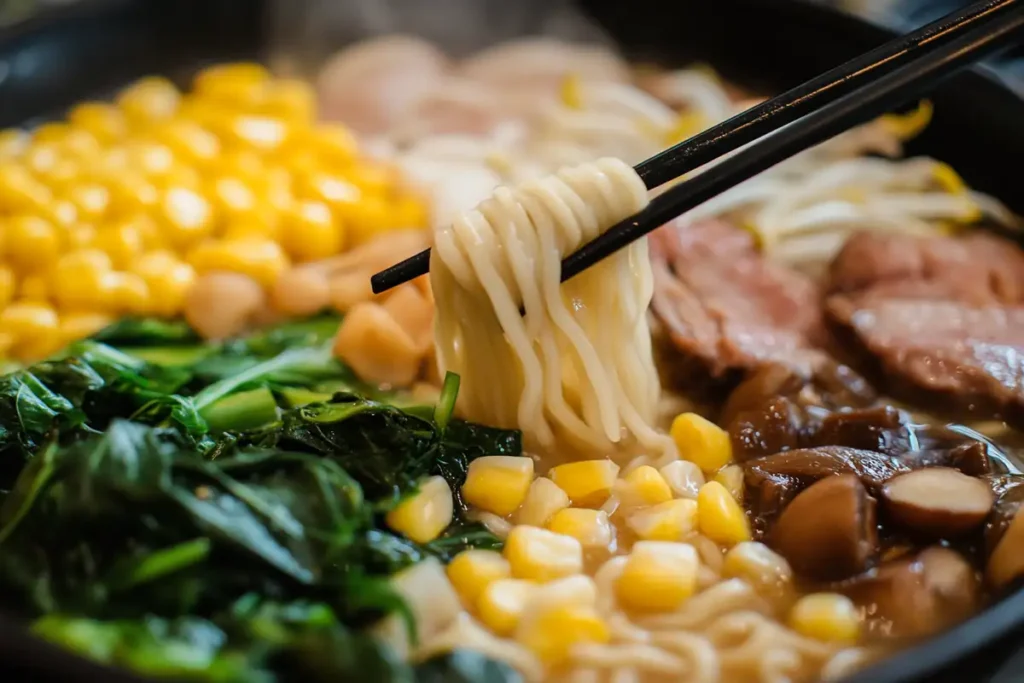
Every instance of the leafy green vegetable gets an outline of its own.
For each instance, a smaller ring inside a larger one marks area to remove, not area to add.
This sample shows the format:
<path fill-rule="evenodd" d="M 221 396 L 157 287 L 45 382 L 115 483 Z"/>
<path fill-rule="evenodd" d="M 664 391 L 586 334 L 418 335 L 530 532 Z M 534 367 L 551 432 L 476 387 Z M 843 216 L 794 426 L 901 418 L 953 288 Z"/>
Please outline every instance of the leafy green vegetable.
<path fill-rule="evenodd" d="M 0 590 L 6 605 L 32 619 L 36 634 L 92 658 L 155 676 L 207 681 L 373 680 L 407 683 L 451 681 L 519 682 L 514 672 L 481 656 L 460 652 L 413 668 L 362 630 L 387 614 L 411 615 L 388 579 L 394 573 L 431 555 L 445 561 L 467 547 L 500 548 L 502 542 L 480 525 L 465 521 L 460 500 L 454 522 L 442 537 L 422 546 L 389 531 L 383 515 L 428 475 L 443 475 L 457 497 L 471 459 L 487 454 L 521 455 L 520 434 L 452 419 L 459 377 L 449 374 L 437 406 L 403 403 L 400 396 L 365 385 L 328 350 L 338 319 L 325 317 L 284 325 L 220 344 L 200 344 L 186 325 L 144 320 L 122 321 L 52 359 L 0 377 Z"/>
<path fill-rule="evenodd" d="M 183 344 L 199 344 L 200 338 L 184 320 L 169 321 L 155 318 L 138 318 L 128 317 L 111 324 L 94 335 L 92 339 L 114 346 L 161 346 Z"/>

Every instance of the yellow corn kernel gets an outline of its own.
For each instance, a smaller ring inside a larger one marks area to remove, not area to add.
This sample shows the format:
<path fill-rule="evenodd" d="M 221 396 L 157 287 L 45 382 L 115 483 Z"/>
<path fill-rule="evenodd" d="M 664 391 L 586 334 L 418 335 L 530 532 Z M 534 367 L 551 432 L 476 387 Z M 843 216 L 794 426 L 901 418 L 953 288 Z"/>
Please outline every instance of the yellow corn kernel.
<path fill-rule="evenodd" d="M 78 160 L 93 161 L 99 154 L 102 148 L 99 140 L 89 131 L 69 127 L 59 144 L 62 152 L 70 157 Z"/>
<path fill-rule="evenodd" d="M 302 174 L 297 178 L 296 191 L 301 198 L 325 203 L 338 216 L 343 217 L 351 212 L 350 206 L 363 200 L 362 193 L 358 188 L 343 177 L 339 175 L 318 169 Z"/>
<path fill-rule="evenodd" d="M 73 273 L 80 268 L 85 268 L 98 271 L 108 271 L 112 269 L 112 262 L 107 254 L 95 248 L 88 248 L 70 251 L 64 254 L 58 259 L 55 270 L 62 272 Z"/>
<path fill-rule="evenodd" d="M 526 497 L 533 476 L 534 466 L 533 460 L 527 457 L 511 456 L 486 456 L 475 459 L 470 463 L 465 481 L 461 490 L 463 499 L 469 504 L 491 513 L 502 516 L 509 515 L 517 509 Z"/>
<path fill-rule="evenodd" d="M 195 191 L 185 187 L 175 186 L 168 189 L 163 195 L 159 208 L 159 216 L 166 229 L 169 242 L 176 247 L 182 248 L 196 242 L 207 235 L 212 231 L 214 219 L 212 206 L 207 199 Z"/>
<path fill-rule="evenodd" d="M 18 286 L 17 298 L 22 301 L 30 302 L 45 303 L 49 301 L 50 291 L 49 279 L 46 274 L 37 273 L 24 276 Z"/>
<path fill-rule="evenodd" d="M 7 223 L 5 245 L 8 258 L 18 267 L 28 270 L 41 269 L 51 264 L 59 255 L 61 244 L 59 231 L 48 221 L 37 216 L 22 215 L 13 217 Z"/>
<path fill-rule="evenodd" d="M 620 507 L 625 509 L 657 505 L 671 500 L 673 496 L 669 485 L 657 469 L 648 465 L 644 465 L 635 469 L 615 484 L 614 491 L 617 495 L 620 502 Z"/>
<path fill-rule="evenodd" d="M 516 515 L 516 522 L 520 524 L 541 527 L 545 526 L 554 514 L 570 505 L 569 497 L 564 491 L 548 478 L 539 477 L 531 483 L 525 498 Z"/>
<path fill-rule="evenodd" d="M 586 606 L 564 605 L 542 611 L 534 618 L 529 620 L 529 628 L 524 621 L 517 633 L 517 639 L 545 663 L 551 667 L 565 660 L 574 646 L 584 643 L 606 643 L 610 641 L 611 635 L 609 628 L 595 608 Z"/>
<path fill-rule="evenodd" d="M 504 556 L 509 560 L 513 577 L 543 582 L 579 573 L 583 570 L 583 547 L 577 539 L 540 528 L 521 525 L 513 528 L 508 535 L 504 548 Z"/>
<path fill-rule="evenodd" d="M 28 169 L 23 166 L 10 163 L 0 164 L 0 211 L 11 213 L 21 211 L 31 212 L 42 209 L 52 201 L 52 193 L 45 185 L 34 177 Z"/>
<path fill-rule="evenodd" d="M 627 608 L 640 611 L 666 611 L 676 609 L 696 591 L 699 560 L 696 549 L 689 544 L 659 541 L 640 541 L 634 545 L 615 584 L 616 595 L 620 603 Z"/>
<path fill-rule="evenodd" d="M 215 178 L 210 189 L 210 196 L 218 210 L 225 220 L 229 220 L 238 216 L 246 216 L 252 213 L 257 205 L 256 195 L 251 186 L 243 179 L 237 176 L 226 175 Z"/>
<path fill-rule="evenodd" d="M 141 273 L 149 288 L 150 293 L 149 312 L 159 316 L 169 317 L 178 314 L 183 308 L 186 296 L 197 278 L 196 272 L 190 265 L 173 259 L 161 267 L 155 268 L 145 262 L 144 256 L 138 269 L 147 271 Z"/>
<path fill-rule="evenodd" d="M 671 426 L 670 433 L 682 458 L 695 463 L 705 472 L 715 472 L 732 461 L 732 451 L 730 438 L 727 432 L 708 420 L 694 413 L 683 413 L 675 418 Z"/>
<path fill-rule="evenodd" d="M 288 170 L 280 167 L 272 166 L 265 170 L 263 177 L 252 182 L 257 187 L 259 192 L 272 209 L 283 214 L 295 210 L 296 196 L 294 179 Z"/>
<path fill-rule="evenodd" d="M 196 122 L 185 119 L 175 119 L 163 123 L 153 131 L 155 139 L 168 147 L 177 158 L 191 164 L 208 164 L 217 160 L 221 151 L 220 141 L 214 134 Z"/>
<path fill-rule="evenodd" d="M 49 221 L 54 225 L 60 228 L 69 229 L 78 223 L 78 210 L 72 202 L 64 199 L 58 199 L 37 214 Z"/>
<path fill-rule="evenodd" d="M 799 599 L 790 612 L 789 621 L 790 627 L 802 635 L 824 641 L 848 644 L 856 642 L 860 633 L 860 616 L 854 603 L 848 598 L 842 595 L 833 593 L 818 593 L 807 595 Z"/>
<path fill-rule="evenodd" d="M 382 197 L 364 197 L 359 201 L 341 205 L 337 210 L 340 218 L 345 224 L 350 241 L 354 246 L 367 243 L 389 229 L 391 213 L 391 208 Z"/>
<path fill-rule="evenodd" d="M 78 223 L 67 227 L 65 234 L 68 249 L 73 252 L 81 250 L 92 249 L 98 232 L 93 225 L 84 223 Z"/>
<path fill-rule="evenodd" d="M 101 276 L 100 284 L 103 300 L 103 309 L 136 314 L 146 312 L 149 308 L 150 293 L 147 283 L 142 277 L 133 273 L 109 272 Z"/>
<path fill-rule="evenodd" d="M 430 213 L 428 207 L 423 201 L 411 196 L 407 196 L 396 200 L 393 207 L 393 225 L 395 229 L 418 229 L 426 227 L 430 221 Z"/>
<path fill-rule="evenodd" d="M 259 238 L 280 241 L 281 233 L 280 227 L 281 221 L 277 210 L 265 203 L 257 203 L 250 212 L 226 217 L 223 226 L 222 237 L 226 239 Z"/>
<path fill-rule="evenodd" d="M 110 192 L 110 201 L 109 212 L 114 215 L 131 215 L 148 212 L 159 205 L 162 193 L 155 183 L 140 174 L 133 172 L 123 172 L 110 179 L 108 185 Z"/>
<path fill-rule="evenodd" d="M 260 93 L 264 85 L 270 81 L 270 75 L 266 68 L 256 63 L 239 62 L 215 65 L 202 70 L 196 76 L 193 83 L 194 91 L 199 94 L 211 96 L 239 105 L 251 103 Z"/>
<path fill-rule="evenodd" d="M 112 142 L 123 137 L 126 132 L 126 124 L 123 113 L 116 107 L 108 103 L 98 102 L 84 102 L 73 107 L 69 112 L 68 119 L 72 126 L 89 132 L 100 142 Z"/>
<path fill-rule="evenodd" d="M 38 126 L 32 133 L 33 142 L 40 142 L 47 143 L 51 142 L 58 143 L 62 141 L 70 129 L 70 126 L 64 122 L 49 122 Z"/>
<path fill-rule="evenodd" d="M 348 167 L 345 171 L 345 177 L 366 195 L 378 195 L 382 194 L 394 186 L 397 178 L 397 170 L 379 163 L 362 163 Z"/>
<path fill-rule="evenodd" d="M 302 132 L 300 140 L 307 148 L 312 150 L 333 168 L 339 168 L 347 166 L 355 160 L 358 154 L 358 144 L 352 131 L 340 124 L 321 124 Z"/>
<path fill-rule="evenodd" d="M 678 460 L 663 466 L 659 471 L 666 481 L 674 497 L 696 499 L 699 489 L 705 484 L 705 478 L 701 469 L 694 463 L 684 460 Z"/>
<path fill-rule="evenodd" d="M 44 176 L 58 165 L 63 157 L 59 144 L 55 142 L 44 142 L 34 141 L 25 152 L 22 159 L 23 163 L 22 169 L 37 176 Z"/>
<path fill-rule="evenodd" d="M 110 191 L 102 184 L 91 182 L 85 182 L 73 185 L 68 191 L 67 198 L 75 207 L 78 215 L 83 221 L 96 223 L 108 213 L 111 201 Z"/>
<path fill-rule="evenodd" d="M 142 217 L 136 219 L 118 222 L 97 230 L 95 236 L 90 245 L 105 252 L 110 258 L 115 268 L 125 268 L 141 255 L 145 246 L 144 242 L 142 222 L 147 219 Z"/>
<path fill-rule="evenodd" d="M 139 173 L 155 181 L 167 177 L 175 168 L 176 164 L 173 152 L 167 145 L 148 139 L 143 140 L 133 140 L 127 145 L 125 150 L 126 158 L 125 162 L 129 171 Z"/>
<path fill-rule="evenodd" d="M 86 338 L 98 332 L 114 322 L 114 318 L 103 314 L 93 313 L 70 313 L 60 315 L 59 328 L 59 335 L 62 345 Z"/>
<path fill-rule="evenodd" d="M 145 124 L 162 119 L 170 118 L 178 108 L 180 100 L 180 94 L 173 84 L 166 79 L 159 77 L 148 77 L 139 80 L 121 92 L 116 99 L 117 104 L 130 122 L 134 125 Z"/>
<path fill-rule="evenodd" d="M 269 288 L 288 267 L 288 259 L 278 243 L 271 240 L 252 237 L 230 240 L 210 241 L 199 244 L 189 252 L 188 261 L 200 275 L 215 271 L 222 271 L 240 273 L 248 276 Z"/>
<path fill-rule="evenodd" d="M 730 546 L 751 539 L 750 527 L 744 512 L 736 500 L 723 485 L 714 480 L 705 484 L 699 491 L 697 500 L 698 508 L 698 523 L 701 533 L 721 545 Z"/>
<path fill-rule="evenodd" d="M 62 308 L 77 310 L 102 310 L 107 304 L 107 290 L 104 276 L 109 273 L 112 267 L 109 257 L 104 252 L 94 249 L 83 249 L 67 253 L 59 258 L 51 274 L 51 291 L 55 299 Z"/>
<path fill-rule="evenodd" d="M 56 336 L 58 325 L 58 317 L 54 309 L 45 303 L 16 301 L 5 308 L 0 314 L 0 329 L 14 336 L 18 343 L 23 346 L 39 343 Z"/>
<path fill-rule="evenodd" d="M 269 83 L 263 94 L 260 111 L 269 115 L 279 117 L 292 122 L 307 125 L 314 121 L 316 114 L 316 95 L 314 90 L 307 82 L 297 79 L 279 79 Z"/>
<path fill-rule="evenodd" d="M 77 183 L 81 182 L 83 174 L 83 165 L 79 162 L 69 158 L 57 159 L 55 164 L 37 173 L 38 178 L 43 182 L 56 194 L 68 194 Z"/>
<path fill-rule="evenodd" d="M 6 307 L 13 299 L 17 287 L 17 283 L 14 271 L 6 265 L 0 265 L 0 308 Z"/>
<path fill-rule="evenodd" d="M 606 512 L 591 509 L 571 508 L 566 508 L 554 514 L 548 523 L 547 528 L 555 533 L 567 535 L 577 539 L 584 548 L 609 548 L 614 538 L 614 531 Z"/>
<path fill-rule="evenodd" d="M 267 165 L 261 156 L 253 150 L 241 149 L 228 149 L 218 157 L 216 164 L 212 168 L 220 174 L 237 177 L 250 184 L 266 180 L 267 170 Z"/>
<path fill-rule="evenodd" d="M 738 544 L 727 551 L 724 557 L 722 571 L 724 576 L 732 578 L 741 578 L 758 589 L 782 587 L 792 580 L 792 571 L 787 561 L 762 543 L 751 541 L 747 541 Z"/>
<path fill-rule="evenodd" d="M 241 146 L 263 153 L 272 153 L 282 148 L 289 138 L 291 132 L 287 123 L 276 117 L 243 114 L 229 118 L 223 132 L 227 139 Z"/>
<path fill-rule="evenodd" d="M 461 552 L 455 556 L 447 566 L 447 576 L 467 607 L 474 606 L 485 587 L 495 581 L 511 578 L 511 569 L 508 561 L 498 552 L 489 550 L 470 549 Z"/>
<path fill-rule="evenodd" d="M 28 149 L 31 139 L 31 135 L 24 130 L 12 128 L 0 131 L 0 160 L 15 159 Z"/>
<path fill-rule="evenodd" d="M 744 492 L 744 472 L 742 467 L 738 465 L 729 465 L 719 470 L 712 479 L 723 485 L 733 498 L 739 502 L 743 502 Z"/>
<path fill-rule="evenodd" d="M 340 225 L 336 225 L 329 207 L 322 202 L 300 201 L 290 207 L 282 214 L 281 236 L 284 249 L 298 262 L 319 260 L 339 253 L 345 244 L 344 231 Z"/>
<path fill-rule="evenodd" d="M 619 471 L 619 466 L 610 460 L 587 460 L 560 465 L 551 469 L 549 473 L 551 480 L 566 492 L 574 505 L 582 507 L 597 507 L 604 503 L 610 494 Z"/>
<path fill-rule="evenodd" d="M 698 505 L 693 499 L 676 499 L 631 513 L 626 521 L 627 527 L 643 540 L 676 541 L 682 540 L 697 528 Z"/>
<path fill-rule="evenodd" d="M 432 476 L 420 483 L 418 491 L 401 502 L 386 515 L 386 522 L 391 529 L 418 543 L 427 543 L 437 538 L 451 523 L 454 511 L 452 493 L 445 479 L 439 476 Z"/>
<path fill-rule="evenodd" d="M 515 631 L 529 598 L 539 587 L 531 581 L 505 578 L 496 580 L 488 584 L 482 591 L 476 603 L 476 610 L 482 622 L 495 633 L 502 636 L 510 635 Z"/>

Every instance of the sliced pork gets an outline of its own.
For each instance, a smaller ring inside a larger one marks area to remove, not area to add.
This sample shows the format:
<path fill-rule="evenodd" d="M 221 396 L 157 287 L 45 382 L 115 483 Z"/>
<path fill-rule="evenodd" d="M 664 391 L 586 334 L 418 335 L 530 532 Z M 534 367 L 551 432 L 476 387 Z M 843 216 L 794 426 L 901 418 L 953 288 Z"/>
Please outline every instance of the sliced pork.
<path fill-rule="evenodd" d="M 885 382 L 887 391 L 902 398 L 964 410 L 976 415 L 1001 417 L 1018 425 L 1024 424 L 1024 253 L 1014 244 L 998 237 L 980 234 L 965 238 L 919 238 L 864 233 L 851 238 L 833 264 L 826 310 L 830 321 L 845 334 L 841 336 Z"/>
<path fill-rule="evenodd" d="M 821 320 L 818 290 L 810 280 L 795 272 L 767 261 L 757 250 L 752 234 L 724 222 L 710 221 L 692 225 L 676 222 L 665 226 L 651 235 L 650 244 L 655 282 L 652 310 L 675 346 L 686 356 L 703 361 L 712 377 L 721 377 L 731 370 L 750 370 L 771 362 L 806 368 L 822 356 L 812 348 L 821 338 Z"/>

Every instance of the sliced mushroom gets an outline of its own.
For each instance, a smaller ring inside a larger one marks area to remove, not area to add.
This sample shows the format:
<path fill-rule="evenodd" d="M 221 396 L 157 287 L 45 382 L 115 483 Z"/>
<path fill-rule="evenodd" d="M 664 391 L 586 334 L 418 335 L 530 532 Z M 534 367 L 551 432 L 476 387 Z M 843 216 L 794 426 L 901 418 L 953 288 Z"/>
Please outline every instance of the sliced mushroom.
<path fill-rule="evenodd" d="M 875 408 L 834 412 L 825 417 L 813 438 L 814 446 L 830 446 L 835 445 L 874 451 L 891 455 L 897 455 L 910 449 L 911 436 L 907 424 L 906 416 L 893 406 L 882 406 Z"/>
<path fill-rule="evenodd" d="M 963 556 L 947 548 L 933 546 L 919 553 L 916 557 L 889 562 L 841 586 L 840 590 L 857 603 L 870 617 L 869 626 L 889 636 L 906 637 L 922 637 L 942 630 L 964 619 L 977 610 L 980 600 L 979 582 L 975 570 Z"/>
<path fill-rule="evenodd" d="M 986 569 L 986 577 L 990 585 L 997 589 L 1002 589 L 1020 577 L 1024 576 L 1024 513 L 1019 507 L 989 557 Z"/>
<path fill-rule="evenodd" d="M 821 580 L 837 580 L 849 577 L 866 570 L 878 550 L 875 508 L 875 502 L 857 476 L 850 473 L 824 478 L 797 495 L 780 516 L 770 535 L 770 545 L 784 557 L 799 574 L 809 578 Z"/>
<path fill-rule="evenodd" d="M 721 412 L 721 424 L 730 424 L 742 413 L 758 410 L 774 398 L 781 396 L 787 397 L 797 394 L 805 384 L 807 380 L 789 366 L 780 364 L 769 364 L 752 373 L 731 392 Z"/>
<path fill-rule="evenodd" d="M 735 459 L 742 462 L 800 448 L 805 442 L 804 436 L 809 430 L 809 418 L 804 409 L 788 398 L 780 396 L 769 401 L 757 409 L 739 413 L 728 426 Z"/>
<path fill-rule="evenodd" d="M 988 477 L 984 479 L 991 488 L 996 498 L 996 502 L 985 526 L 984 539 L 984 546 L 987 555 L 991 555 L 1014 519 L 1024 500 L 1024 475 L 1011 474 Z"/>
<path fill-rule="evenodd" d="M 989 478 L 988 482 L 997 498 L 993 510 L 986 523 L 985 534 L 985 547 L 988 557 L 986 577 L 990 585 L 998 589 L 1003 589 L 1015 580 L 1024 575 L 1024 514 L 1021 507 L 1024 502 L 1024 476 L 1013 474 Z"/>
<path fill-rule="evenodd" d="M 882 497 L 886 510 L 893 521 L 911 531 L 939 538 L 949 538 L 961 535 L 980 526 L 993 507 L 994 497 L 988 485 L 982 480 L 968 476 L 952 468 L 934 467 L 915 471 L 895 477 L 882 488 Z"/>

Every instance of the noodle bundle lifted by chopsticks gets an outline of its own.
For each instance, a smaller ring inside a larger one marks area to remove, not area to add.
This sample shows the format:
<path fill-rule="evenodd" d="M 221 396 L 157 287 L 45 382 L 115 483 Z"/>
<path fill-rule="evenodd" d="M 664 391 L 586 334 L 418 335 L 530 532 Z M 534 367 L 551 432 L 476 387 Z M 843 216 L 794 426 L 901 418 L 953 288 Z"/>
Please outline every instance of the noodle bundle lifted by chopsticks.
<path fill-rule="evenodd" d="M 527 181 L 515 188 L 499 187 L 493 196 L 436 231 L 430 274 L 437 305 L 435 337 L 441 371 L 454 371 L 463 378 L 458 407 L 470 419 L 497 426 L 522 428 L 527 447 L 547 452 L 556 445 L 592 454 L 609 452 L 630 440 L 649 450 L 664 451 L 671 442 L 652 428 L 660 392 L 646 315 L 654 288 L 646 241 L 642 239 L 565 285 L 560 284 L 560 264 L 563 257 L 616 223 L 647 206 L 647 190 L 636 172 L 622 160 L 607 158 L 563 170 L 549 177 Z"/>

